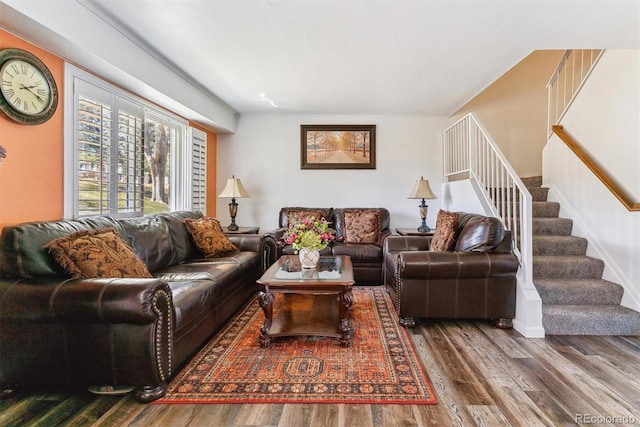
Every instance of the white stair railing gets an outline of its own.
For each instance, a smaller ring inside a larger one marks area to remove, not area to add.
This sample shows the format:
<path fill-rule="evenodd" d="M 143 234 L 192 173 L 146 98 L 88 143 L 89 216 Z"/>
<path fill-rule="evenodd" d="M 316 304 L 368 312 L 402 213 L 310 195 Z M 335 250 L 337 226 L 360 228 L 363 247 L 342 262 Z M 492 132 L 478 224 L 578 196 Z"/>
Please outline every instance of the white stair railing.
<path fill-rule="evenodd" d="M 490 206 L 495 216 L 501 218 L 506 228 L 511 231 L 514 244 L 514 251 L 519 258 L 525 281 L 522 285 L 529 289 L 534 288 L 532 277 L 532 198 L 530 193 L 513 169 L 493 139 L 474 115 L 469 113 L 444 131 L 444 177 L 446 183 L 460 175 L 468 175 L 469 179 L 475 180 L 484 195 L 486 204 Z"/>
<path fill-rule="evenodd" d="M 548 94 L 548 120 L 547 135 L 551 137 L 552 131 L 552 126 L 560 123 L 560 121 L 603 53 L 603 49 L 582 49 L 578 50 L 567 50 L 560 61 L 547 84 Z"/>

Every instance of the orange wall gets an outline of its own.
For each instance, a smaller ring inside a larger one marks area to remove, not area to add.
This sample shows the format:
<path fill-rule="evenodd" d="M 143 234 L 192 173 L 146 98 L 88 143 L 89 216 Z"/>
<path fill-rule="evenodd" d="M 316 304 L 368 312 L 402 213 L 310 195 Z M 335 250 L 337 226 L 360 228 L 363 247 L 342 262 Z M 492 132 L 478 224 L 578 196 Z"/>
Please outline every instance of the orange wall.
<path fill-rule="evenodd" d="M 0 29 L 0 49 L 9 48 L 20 48 L 31 52 L 43 61 L 53 74 L 60 94 L 57 111 L 50 120 L 40 125 L 22 125 L 12 121 L 0 112 L 0 144 L 7 150 L 7 157 L 0 165 L 0 230 L 6 225 L 29 221 L 62 219 L 63 213 L 63 149 L 64 145 L 63 124 L 63 59 L 51 54 Z M 207 215 L 215 216 L 216 208 L 216 160 L 217 134 L 193 123 L 189 124 L 206 132 L 208 144 L 207 174 L 208 178 Z"/>
<path fill-rule="evenodd" d="M 10 120 L 0 111 L 0 144 L 7 150 L 7 157 L 0 165 L 0 228 L 6 225 L 24 221 L 61 219 L 63 211 L 63 60 L 0 29 L 0 49 L 9 48 L 20 48 L 31 52 L 45 63 L 52 73 L 58 87 L 59 99 L 57 110 L 51 119 L 41 125 L 23 125 Z"/>

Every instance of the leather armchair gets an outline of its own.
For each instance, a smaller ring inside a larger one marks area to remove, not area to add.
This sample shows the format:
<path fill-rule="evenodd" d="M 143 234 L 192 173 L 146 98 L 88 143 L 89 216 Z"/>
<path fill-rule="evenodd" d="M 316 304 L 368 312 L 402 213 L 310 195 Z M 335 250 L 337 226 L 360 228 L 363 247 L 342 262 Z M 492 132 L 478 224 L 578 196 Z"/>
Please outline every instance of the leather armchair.
<path fill-rule="evenodd" d="M 456 250 L 448 252 L 429 251 L 429 245 L 432 237 L 412 236 L 390 236 L 385 243 L 385 284 L 398 314 L 400 324 L 406 327 L 414 327 L 418 318 L 450 318 L 493 319 L 498 327 L 510 328 L 515 314 L 516 280 L 518 261 L 512 250 L 511 232 L 503 229 L 498 219 L 474 214 L 462 214 L 456 234 Z"/>

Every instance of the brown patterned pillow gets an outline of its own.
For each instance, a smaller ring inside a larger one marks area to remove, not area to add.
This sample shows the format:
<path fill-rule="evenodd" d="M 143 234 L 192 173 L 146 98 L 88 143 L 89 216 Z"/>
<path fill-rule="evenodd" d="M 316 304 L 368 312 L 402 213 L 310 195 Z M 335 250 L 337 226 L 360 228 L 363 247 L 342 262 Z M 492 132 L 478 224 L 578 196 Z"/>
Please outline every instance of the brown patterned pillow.
<path fill-rule="evenodd" d="M 204 254 L 206 258 L 210 258 L 227 255 L 238 251 L 239 249 L 226 237 L 218 220 L 213 218 L 206 217 L 198 219 L 187 218 L 183 221 L 186 228 L 193 239 L 196 245 Z"/>
<path fill-rule="evenodd" d="M 378 244 L 380 236 L 381 228 L 379 211 L 373 209 L 369 210 L 344 210 L 344 222 L 345 234 L 344 232 L 345 243 L 364 244 Z"/>
<path fill-rule="evenodd" d="M 104 277 L 131 278 L 148 278 L 152 277 L 145 264 L 135 254 L 130 246 L 118 234 L 113 228 L 107 229 L 95 229 L 76 232 L 54 240 L 44 246 L 59 264 L 75 278 L 100 278 Z"/>
<path fill-rule="evenodd" d="M 440 210 L 437 217 L 436 228 L 430 246 L 430 251 L 449 251 L 453 249 L 455 241 L 454 239 L 459 220 L 459 214 L 457 213 Z"/>

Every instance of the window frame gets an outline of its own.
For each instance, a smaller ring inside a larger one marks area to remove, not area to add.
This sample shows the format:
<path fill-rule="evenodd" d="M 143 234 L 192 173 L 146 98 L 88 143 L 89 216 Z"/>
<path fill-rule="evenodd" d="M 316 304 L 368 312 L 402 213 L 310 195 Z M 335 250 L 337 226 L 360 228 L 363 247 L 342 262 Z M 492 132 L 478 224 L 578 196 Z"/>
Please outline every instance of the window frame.
<path fill-rule="evenodd" d="M 111 192 L 115 191 L 116 201 L 112 202 L 107 212 L 85 214 L 79 215 L 79 107 L 80 85 L 88 84 L 104 95 L 109 94 L 110 98 L 112 127 L 110 140 L 118 142 L 118 109 L 120 102 L 140 107 L 143 131 L 142 142 L 143 146 L 147 131 L 146 118 L 158 121 L 177 130 L 179 134 L 176 141 L 171 145 L 171 167 L 169 206 L 169 211 L 184 210 L 192 210 L 192 187 L 201 191 L 202 183 L 196 182 L 198 175 L 194 173 L 202 166 L 194 165 L 192 141 L 193 130 L 185 119 L 144 99 L 71 64 L 65 62 L 64 73 L 64 111 L 65 115 L 64 126 L 64 201 L 63 216 L 67 219 L 103 214 L 118 218 L 138 216 L 144 215 L 144 199 L 139 211 L 118 212 L 117 203 L 117 178 L 111 178 Z M 204 136 L 204 144 L 206 150 L 206 133 L 202 132 Z"/>

